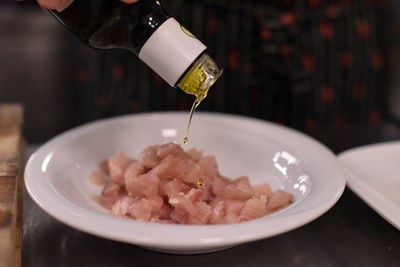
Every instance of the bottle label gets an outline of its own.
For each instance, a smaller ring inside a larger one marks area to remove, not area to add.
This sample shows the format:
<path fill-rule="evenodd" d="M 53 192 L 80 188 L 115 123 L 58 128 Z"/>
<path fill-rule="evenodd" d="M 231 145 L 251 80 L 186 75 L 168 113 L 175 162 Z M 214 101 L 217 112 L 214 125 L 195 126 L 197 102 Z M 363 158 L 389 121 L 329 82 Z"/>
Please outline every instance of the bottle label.
<path fill-rule="evenodd" d="M 143 46 L 139 53 L 139 58 L 143 61 L 157 73 L 167 82 L 172 86 L 175 86 L 181 76 L 193 62 L 206 48 L 206 46 L 196 38 L 187 30 L 183 27 L 173 18 L 169 18 L 153 33 Z"/>

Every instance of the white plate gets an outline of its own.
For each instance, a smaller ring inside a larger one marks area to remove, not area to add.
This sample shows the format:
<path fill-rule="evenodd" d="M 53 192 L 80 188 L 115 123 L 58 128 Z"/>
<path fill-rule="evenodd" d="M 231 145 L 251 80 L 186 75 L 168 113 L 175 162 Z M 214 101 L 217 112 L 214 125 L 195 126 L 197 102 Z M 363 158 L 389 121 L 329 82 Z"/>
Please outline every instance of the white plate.
<path fill-rule="evenodd" d="M 356 148 L 344 152 L 339 155 L 340 161 L 344 164 L 347 169 L 347 183 L 350 188 L 383 217 L 394 226 L 400 230 L 400 142 L 388 142 Z"/>
<path fill-rule="evenodd" d="M 203 226 L 185 225 L 167 225 L 141 222 L 112 216 L 92 199 L 93 195 L 100 194 L 101 188 L 90 183 L 88 177 L 100 161 L 109 157 L 119 149 L 134 157 L 146 146 L 171 141 L 179 142 L 183 139 L 188 113 L 154 113 L 120 117 L 94 122 L 66 132 L 46 143 L 31 156 L 25 171 L 25 183 L 30 195 L 37 204 L 52 216 L 64 223 L 83 231 L 106 238 L 130 243 L 156 250 L 175 253 L 199 253 L 218 250 L 251 241 L 262 239 L 291 230 L 307 223 L 321 215 L 334 205 L 342 193 L 345 185 L 344 175 L 339 162 L 331 152 L 313 139 L 293 130 L 263 121 L 242 117 L 210 113 L 202 113 L 197 112 L 193 119 L 188 147 L 193 146 L 201 149 L 207 154 L 215 154 L 221 174 L 233 178 L 243 175 L 248 175 L 253 185 L 268 181 L 274 189 L 281 188 L 294 194 L 295 202 L 289 207 L 274 214 L 255 220 L 239 224 Z"/>

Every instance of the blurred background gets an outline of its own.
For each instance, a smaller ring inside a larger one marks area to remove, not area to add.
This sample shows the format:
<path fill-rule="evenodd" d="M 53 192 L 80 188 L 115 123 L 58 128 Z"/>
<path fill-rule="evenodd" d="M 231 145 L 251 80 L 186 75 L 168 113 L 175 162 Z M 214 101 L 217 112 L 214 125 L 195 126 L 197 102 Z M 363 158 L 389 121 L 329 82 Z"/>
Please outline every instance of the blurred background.
<path fill-rule="evenodd" d="M 226 69 L 222 76 L 199 107 L 199 111 L 213 111 L 250 116 L 289 126 L 315 137 L 336 152 L 373 140 L 377 136 L 387 121 L 398 124 L 400 120 L 400 49 L 398 37 L 400 32 L 400 0 L 317 0 L 163 0 L 167 11 L 205 43 L 221 68 Z M 193 102 L 193 97 L 169 86 L 134 55 L 124 50 L 95 50 L 85 46 L 51 16 L 38 7 L 35 1 L 21 1 L 7 0 L 0 3 L 0 102 L 22 102 L 25 107 L 25 133 L 28 143 L 40 143 L 72 127 L 97 119 L 119 115 L 153 111 L 188 110 Z"/>

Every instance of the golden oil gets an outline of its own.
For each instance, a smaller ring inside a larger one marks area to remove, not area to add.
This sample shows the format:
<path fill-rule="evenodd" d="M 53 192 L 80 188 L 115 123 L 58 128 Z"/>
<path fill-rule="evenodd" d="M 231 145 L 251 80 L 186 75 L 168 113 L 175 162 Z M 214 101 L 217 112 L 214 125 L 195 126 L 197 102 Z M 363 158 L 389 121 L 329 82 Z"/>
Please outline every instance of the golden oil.
<path fill-rule="evenodd" d="M 196 99 L 192 105 L 189 116 L 188 123 L 187 123 L 185 136 L 182 142 L 184 143 L 182 144 L 187 144 L 189 140 L 188 138 L 189 134 L 189 130 L 193 114 L 193 113 L 196 108 L 200 103 L 200 102 L 196 100 L 198 99 Z"/>
<path fill-rule="evenodd" d="M 223 71 L 222 69 L 219 69 L 214 61 L 209 55 L 205 53 L 198 60 L 176 85 L 188 94 L 192 94 L 196 97 L 190 111 L 189 117 L 186 129 L 186 134 L 182 142 L 184 144 L 188 143 L 189 139 L 189 130 L 194 110 L 195 110 L 200 103 L 207 95 L 209 89 L 215 82 L 219 78 Z"/>
<path fill-rule="evenodd" d="M 201 177 L 197 182 L 198 187 L 201 187 L 205 185 L 205 182 Z"/>

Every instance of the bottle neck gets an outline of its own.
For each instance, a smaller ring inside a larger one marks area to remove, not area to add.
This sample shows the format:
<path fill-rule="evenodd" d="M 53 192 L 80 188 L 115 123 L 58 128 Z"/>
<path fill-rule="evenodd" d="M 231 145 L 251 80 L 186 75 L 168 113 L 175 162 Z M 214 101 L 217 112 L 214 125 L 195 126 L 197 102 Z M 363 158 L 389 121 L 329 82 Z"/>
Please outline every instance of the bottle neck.
<path fill-rule="evenodd" d="M 185 92 L 196 96 L 196 102 L 201 102 L 207 95 L 209 89 L 218 79 L 222 75 L 223 70 L 218 67 L 213 59 L 206 53 L 203 53 L 200 57 L 183 76 L 178 82 L 177 85 L 179 87 Z"/>

